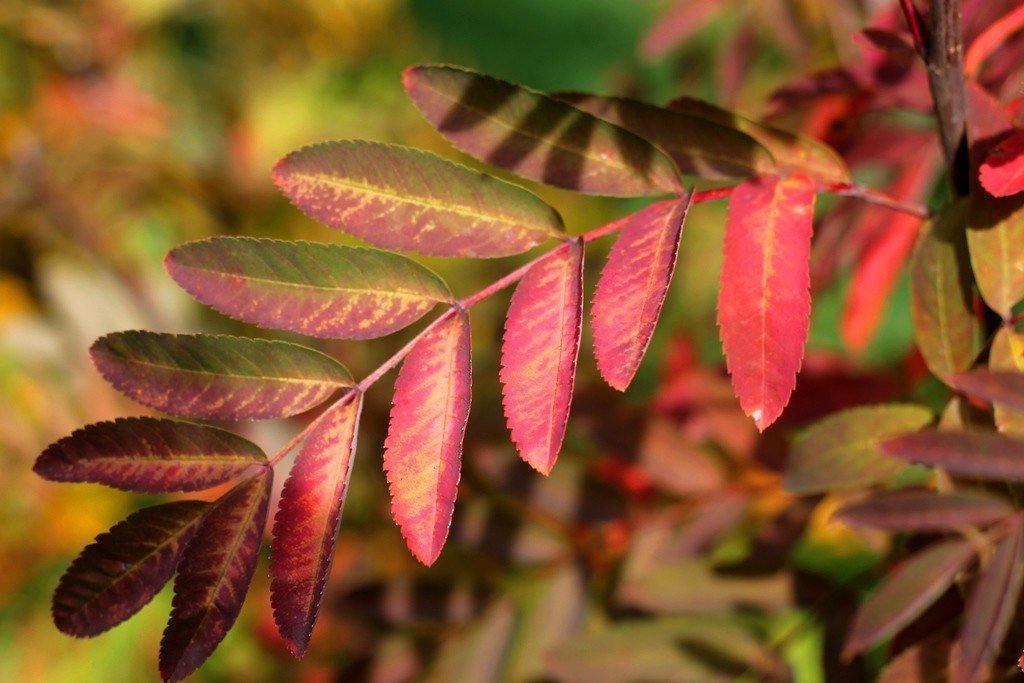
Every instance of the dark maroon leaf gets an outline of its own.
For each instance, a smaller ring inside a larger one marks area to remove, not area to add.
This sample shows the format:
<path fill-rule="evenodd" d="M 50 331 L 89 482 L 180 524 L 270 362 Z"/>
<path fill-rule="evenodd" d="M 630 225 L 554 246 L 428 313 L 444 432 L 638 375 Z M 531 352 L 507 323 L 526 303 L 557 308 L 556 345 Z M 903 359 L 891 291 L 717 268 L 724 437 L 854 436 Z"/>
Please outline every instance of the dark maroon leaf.
<path fill-rule="evenodd" d="M 977 369 L 970 372 L 958 374 L 953 379 L 953 386 L 963 392 L 991 403 L 997 403 L 1008 408 L 1018 410 L 1024 410 L 1024 373 Z"/>
<path fill-rule="evenodd" d="M 86 547 L 61 578 L 54 595 L 52 607 L 54 622 L 62 632 L 79 637 L 96 636 L 127 619 L 148 603 L 172 576 L 184 549 L 194 535 L 208 505 L 198 501 L 179 501 L 142 509 L 117 524 Z"/>
<path fill-rule="evenodd" d="M 881 445 L 882 451 L 889 455 L 906 459 L 917 463 L 940 467 L 955 475 L 1009 481 L 1024 481 L 1024 441 L 988 432 L 923 431 L 887 439 Z"/>
<path fill-rule="evenodd" d="M 362 393 L 354 392 L 348 399 L 330 409 L 303 444 L 283 489 L 273 528 L 274 541 L 271 557 L 271 602 L 278 627 L 290 650 L 299 658 L 304 654 L 317 617 L 334 554 L 339 522 L 348 487 L 362 404 Z"/>
<path fill-rule="evenodd" d="M 100 483 L 124 490 L 149 493 L 202 490 L 226 482 L 241 475 L 252 466 L 266 463 L 265 456 L 258 446 L 231 432 L 198 424 L 146 417 L 133 417 L 92 424 L 78 430 L 48 447 L 35 462 L 34 472 L 51 481 Z"/>
<path fill-rule="evenodd" d="M 180 681 L 198 668 L 217 647 L 237 618 L 256 567 L 272 483 L 273 470 L 266 466 L 256 475 L 240 483 L 216 502 L 207 513 L 191 543 L 187 547 L 175 581 L 171 616 L 161 642 L 159 662 L 161 674 L 166 681 Z"/>
<path fill-rule="evenodd" d="M 970 683 L 987 679 L 988 671 L 998 652 L 1016 609 L 1024 571 L 1024 526 L 1019 515 L 1013 521 L 1007 534 L 1001 539 L 987 564 L 976 578 L 967 602 L 958 639 L 959 658 L 954 657 L 955 662 L 951 683 Z"/>
<path fill-rule="evenodd" d="M 847 525 L 855 527 L 870 527 L 894 531 L 915 532 L 939 531 L 968 526 L 983 526 L 999 521 L 1012 512 L 1012 508 L 1000 498 L 975 492 L 955 492 L 943 494 L 928 490 L 905 490 L 879 493 L 865 500 L 843 507 L 836 513 L 835 518 Z"/>
<path fill-rule="evenodd" d="M 975 554 L 975 546 L 969 540 L 957 539 L 937 543 L 909 558 L 891 572 L 876 591 L 860 606 L 843 650 L 843 657 L 849 659 L 873 645 L 894 635 L 922 613 L 942 595 Z"/>

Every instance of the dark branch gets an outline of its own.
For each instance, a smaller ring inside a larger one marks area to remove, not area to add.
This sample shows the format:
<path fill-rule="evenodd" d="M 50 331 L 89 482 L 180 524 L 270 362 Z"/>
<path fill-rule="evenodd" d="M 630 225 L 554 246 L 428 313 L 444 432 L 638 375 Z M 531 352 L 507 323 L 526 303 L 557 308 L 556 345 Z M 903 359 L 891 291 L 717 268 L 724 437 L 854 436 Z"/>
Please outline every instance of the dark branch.
<path fill-rule="evenodd" d="M 952 186 L 957 195 L 966 195 L 968 191 L 968 164 L 966 130 L 966 95 L 963 68 L 963 42 L 961 26 L 961 9 L 959 0 L 933 0 L 927 46 L 927 63 L 930 87 L 939 127 L 939 132 Z"/>

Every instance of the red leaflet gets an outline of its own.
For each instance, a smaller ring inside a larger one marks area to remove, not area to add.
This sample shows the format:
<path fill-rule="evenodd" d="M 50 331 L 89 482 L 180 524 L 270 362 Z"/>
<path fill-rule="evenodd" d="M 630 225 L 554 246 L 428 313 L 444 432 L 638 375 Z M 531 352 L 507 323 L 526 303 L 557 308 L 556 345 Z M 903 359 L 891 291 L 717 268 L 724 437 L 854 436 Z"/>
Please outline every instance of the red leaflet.
<path fill-rule="evenodd" d="M 855 527 L 866 527 L 905 532 L 926 532 L 956 529 L 965 526 L 986 526 L 1004 518 L 1013 511 L 1002 499 L 978 493 L 956 492 L 941 494 L 927 490 L 902 490 L 879 493 L 867 499 L 841 508 L 834 517 L 845 524 Z"/>
<path fill-rule="evenodd" d="M 737 186 L 732 196 L 728 215 L 718 303 L 718 322 L 725 355 L 734 388 L 744 412 L 752 417 L 761 432 L 776 420 L 788 402 L 801 365 L 810 317 L 809 262 L 815 192 L 813 181 L 803 174 L 784 178 L 756 178 Z"/>
<path fill-rule="evenodd" d="M 61 578 L 53 597 L 53 616 L 55 624 L 62 632 L 79 637 L 90 637 L 100 634 L 127 619 L 148 603 L 172 576 L 183 551 L 196 532 L 208 504 L 196 501 L 181 501 L 141 509 L 117 524 L 86 547 Z"/>
<path fill-rule="evenodd" d="M 267 466 L 254 476 L 240 483 L 216 502 L 206 514 L 194 538 L 187 548 L 175 579 L 172 612 L 161 642 L 159 664 L 161 675 L 167 681 L 180 681 L 199 667 L 217 647 L 237 618 L 256 567 L 272 483 L 272 470 Z"/>
<path fill-rule="evenodd" d="M 657 323 L 675 268 L 682 230 L 690 200 L 689 195 L 682 199 L 656 203 L 628 217 L 625 221 L 618 238 L 611 250 L 597 286 L 591 311 L 591 324 L 594 331 L 594 351 L 598 368 L 609 385 L 621 391 L 625 390 L 632 380 L 646 351 Z"/>
<path fill-rule="evenodd" d="M 468 313 L 457 311 L 422 337 L 405 359 L 396 382 L 388 435 L 385 442 L 384 465 L 392 499 L 392 514 L 413 554 L 428 567 L 437 559 L 446 539 L 452 518 L 460 471 L 462 445 L 471 399 L 471 348 Z"/>
<path fill-rule="evenodd" d="M 554 250 L 549 257 L 529 270 L 513 294 L 507 316 L 501 355 L 500 379 L 503 386 L 503 403 L 511 435 L 522 459 L 544 475 L 550 473 L 564 438 L 573 390 L 582 323 L 583 243 L 575 240 Z"/>
<path fill-rule="evenodd" d="M 888 454 L 919 463 L 943 468 L 953 475 L 1008 481 L 1024 481 L 1024 441 L 1010 438 L 991 432 L 963 432 L 925 431 L 895 437 L 882 443 L 882 450 Z"/>
<path fill-rule="evenodd" d="M 34 472 L 51 481 L 100 483 L 124 490 L 150 493 L 201 490 L 226 482 L 240 475 L 254 465 L 264 464 L 267 460 L 259 447 L 238 435 L 216 428 L 184 422 L 146 417 L 136 417 L 92 424 L 78 430 L 48 447 L 35 462 Z"/>
<path fill-rule="evenodd" d="M 304 443 L 283 488 L 273 530 L 274 542 L 270 559 L 271 598 L 275 619 L 282 636 L 295 656 L 301 657 L 304 653 L 316 620 L 333 557 L 339 522 L 350 477 L 363 394 L 354 391 L 342 404 L 331 408 Z"/>
<path fill-rule="evenodd" d="M 988 563 L 976 578 L 967 602 L 963 620 L 958 637 L 959 657 L 955 659 L 952 683 L 970 683 L 987 678 L 988 670 L 998 653 L 1017 605 L 1024 573 L 1024 530 L 1020 517 L 1016 517 L 1009 526 L 1009 531 L 998 544 Z"/>
<path fill-rule="evenodd" d="M 958 572 L 964 568 L 974 555 L 975 549 L 970 541 L 959 539 L 935 544 L 906 560 L 887 576 L 884 582 L 860 607 L 843 650 L 843 658 L 849 659 L 878 642 L 892 636 L 922 613 L 941 596 L 950 585 Z"/>
<path fill-rule="evenodd" d="M 992 195 L 998 197 L 1004 197 L 1024 191 L 1024 131 L 1018 130 L 1000 142 L 989 154 L 979 168 L 979 178 L 982 186 Z"/>

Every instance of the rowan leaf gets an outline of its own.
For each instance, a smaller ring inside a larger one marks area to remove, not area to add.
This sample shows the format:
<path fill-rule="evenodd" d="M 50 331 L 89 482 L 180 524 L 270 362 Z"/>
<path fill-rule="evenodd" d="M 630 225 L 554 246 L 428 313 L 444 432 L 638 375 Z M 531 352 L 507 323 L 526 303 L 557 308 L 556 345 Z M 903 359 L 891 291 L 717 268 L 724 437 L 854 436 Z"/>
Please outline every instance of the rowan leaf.
<path fill-rule="evenodd" d="M 330 408 L 307 438 L 300 450 L 283 489 L 273 528 L 274 541 L 270 558 L 271 602 L 279 631 L 294 655 L 299 658 L 304 654 L 318 614 L 333 559 L 339 524 L 351 474 L 362 401 L 361 392 L 353 392 L 343 402 Z"/>
<path fill-rule="evenodd" d="M 170 251 L 164 263 L 172 278 L 194 298 L 222 313 L 244 322 L 325 338 L 369 339 L 389 334 L 418 320 L 438 303 L 451 301 L 452 295 L 446 284 L 433 272 L 406 257 L 374 249 L 268 239 L 217 237 L 185 244 Z"/>
<path fill-rule="evenodd" d="M 998 543 L 994 552 L 975 580 L 967 601 L 958 637 L 959 658 L 954 656 L 952 683 L 970 683 L 987 678 L 989 668 L 995 660 L 1016 609 L 1024 575 L 1024 526 L 1018 515 L 1008 526 L 1007 532 Z"/>
<path fill-rule="evenodd" d="M 717 122 L 626 98 L 572 93 L 556 95 L 559 99 L 593 115 L 623 128 L 656 145 L 670 156 L 682 173 L 710 179 L 716 179 L 770 175 L 776 173 L 776 164 L 770 152 L 752 137 L 731 127 L 720 125 Z"/>
<path fill-rule="evenodd" d="M 948 383 L 953 375 L 970 367 L 980 349 L 981 327 L 974 313 L 972 279 L 965 237 L 965 214 L 963 204 L 954 204 L 937 217 L 920 235 L 911 260 L 911 312 L 918 346 L 929 369 L 936 375 Z"/>
<path fill-rule="evenodd" d="M 1024 131 L 1017 130 L 999 142 L 989 153 L 979 170 L 979 179 L 982 186 L 992 195 L 996 197 L 1005 197 L 1024 191 Z"/>
<path fill-rule="evenodd" d="M 266 464 L 265 455 L 258 446 L 231 432 L 203 425 L 146 417 L 132 417 L 91 424 L 52 444 L 37 459 L 33 471 L 50 481 L 101 483 L 119 489 L 147 493 L 195 491 L 212 487 L 238 477 L 251 467 Z"/>
<path fill-rule="evenodd" d="M 211 506 L 186 550 L 175 580 L 171 615 L 161 641 L 159 661 L 160 672 L 165 681 L 180 681 L 197 669 L 213 652 L 237 619 L 257 564 L 263 531 L 265 526 L 273 475 L 272 468 L 264 467 L 254 476 L 240 483 Z"/>
<path fill-rule="evenodd" d="M 953 386 L 960 391 L 994 404 L 1000 404 L 1008 408 L 1018 410 L 1024 410 L 1024 373 L 1013 371 L 994 371 L 981 368 L 962 373 L 955 376 L 952 381 Z"/>
<path fill-rule="evenodd" d="M 102 375 L 117 389 L 137 402 L 177 416 L 229 420 L 283 418 L 303 412 L 321 403 L 338 389 L 352 384 L 352 378 L 344 367 L 320 352 L 291 343 L 217 335 L 181 335 L 139 331 L 110 333 L 97 340 L 90 349 L 92 359 Z"/>
<path fill-rule="evenodd" d="M 763 431 L 779 417 L 790 398 L 802 360 L 810 320 L 809 265 L 815 191 L 813 182 L 804 174 L 784 178 L 755 178 L 737 186 L 730 200 L 718 302 L 718 323 L 724 351 L 733 386 L 745 414 L 753 418 L 759 430 Z"/>
<path fill-rule="evenodd" d="M 994 372 L 1007 372 L 1024 373 L 1024 336 L 1009 327 L 1000 327 L 992 341 L 989 354 L 989 369 Z M 1016 410 L 995 399 L 994 404 L 995 425 L 999 431 L 1006 434 L 1020 437 L 1024 435 L 1024 410 Z"/>
<path fill-rule="evenodd" d="M 445 65 L 423 65 L 407 68 L 402 77 L 408 94 L 429 122 L 457 148 L 484 161 L 535 181 L 583 193 L 613 196 L 638 196 L 682 193 L 684 189 L 672 160 L 651 143 L 623 129 L 539 92 L 470 70 Z"/>
<path fill-rule="evenodd" d="M 296 207 L 319 222 L 364 239 L 377 247 L 436 256 L 469 257 L 497 257 L 520 253 L 551 237 L 563 234 L 562 219 L 555 210 L 527 190 L 428 153 L 400 146 L 359 140 L 320 143 L 305 147 L 282 158 L 272 171 L 275 183 Z"/>
<path fill-rule="evenodd" d="M 53 619 L 58 629 L 67 634 L 79 637 L 93 637 L 126 620 L 148 603 L 173 575 L 184 549 L 194 535 L 208 506 L 200 501 L 180 501 L 145 508 L 134 513 L 101 535 L 78 556 L 61 578 L 53 597 Z"/>
<path fill-rule="evenodd" d="M 1024 298 L 1024 194 L 995 200 L 979 192 L 974 194 L 969 204 L 967 236 L 971 262 L 980 293 L 987 304 L 1005 319 L 1009 319 L 1014 305 Z"/>
<path fill-rule="evenodd" d="M 851 181 L 850 173 L 842 157 L 827 145 L 814 139 L 801 136 L 754 121 L 706 102 L 688 97 L 679 97 L 666 105 L 669 109 L 695 117 L 702 118 L 739 131 L 754 139 L 766 148 L 773 157 L 779 173 L 804 173 L 822 185 L 844 185 Z"/>
<path fill-rule="evenodd" d="M 582 242 L 574 241 L 561 246 L 543 261 L 532 267 L 519 283 L 512 297 L 506 320 L 501 355 L 500 379 L 503 387 L 503 406 L 512 438 L 522 459 L 544 475 L 549 474 L 560 450 L 566 429 L 573 390 L 582 324 L 583 302 L 583 266 L 584 248 Z"/>
<path fill-rule="evenodd" d="M 886 454 L 922 464 L 943 468 L 953 475 L 1013 482 L 1024 481 L 1024 441 L 1011 438 L 996 433 L 979 431 L 971 432 L 924 431 L 895 437 L 882 442 L 881 447 Z"/>
<path fill-rule="evenodd" d="M 385 443 L 384 464 L 392 500 L 392 514 L 413 554 L 428 567 L 437 559 L 446 539 L 452 518 L 460 473 L 462 444 L 471 398 L 471 349 L 468 314 L 460 309 L 432 329 L 418 341 L 403 363 L 396 382 L 388 434 Z"/>
<path fill-rule="evenodd" d="M 958 573 L 965 568 L 975 554 L 975 546 L 964 538 L 939 542 L 907 559 L 888 574 L 882 583 L 859 608 L 843 650 L 843 657 L 849 659 L 879 642 L 891 637 L 921 614 L 947 590 Z"/>
<path fill-rule="evenodd" d="M 865 500 L 844 506 L 834 515 L 834 519 L 853 527 L 866 527 L 904 532 L 930 532 L 956 529 L 967 526 L 986 526 L 1005 518 L 1014 511 L 1006 502 L 999 498 L 985 494 L 963 491 L 940 493 L 928 490 L 897 490 L 878 493 Z"/>
<path fill-rule="evenodd" d="M 817 422 L 801 434 L 794 442 L 790 451 L 784 485 L 787 490 L 801 494 L 819 493 L 841 488 L 853 488 L 885 482 L 906 467 L 906 463 L 883 454 L 879 443 L 886 438 L 921 428 L 931 422 L 931 413 L 925 408 L 913 405 L 888 404 L 851 408 L 835 413 Z"/>
<path fill-rule="evenodd" d="M 623 392 L 632 381 L 654 333 L 674 272 L 684 223 L 690 202 L 690 195 L 681 199 L 659 202 L 626 217 L 600 276 L 591 309 L 591 324 L 594 331 L 594 351 L 598 368 L 606 383 Z"/>

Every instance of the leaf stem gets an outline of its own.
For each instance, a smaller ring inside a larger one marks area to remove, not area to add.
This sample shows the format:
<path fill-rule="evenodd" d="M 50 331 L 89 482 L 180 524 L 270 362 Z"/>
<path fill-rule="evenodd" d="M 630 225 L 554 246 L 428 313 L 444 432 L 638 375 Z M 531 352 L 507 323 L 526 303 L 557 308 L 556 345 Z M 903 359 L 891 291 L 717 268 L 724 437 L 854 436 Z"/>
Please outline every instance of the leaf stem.
<path fill-rule="evenodd" d="M 900 0 L 900 6 L 906 20 L 912 36 L 914 46 L 917 52 L 922 59 L 927 59 L 927 39 L 922 24 L 921 16 L 913 0 Z"/>
<path fill-rule="evenodd" d="M 384 362 L 354 386 L 348 389 L 333 403 L 286 444 L 268 461 L 270 466 L 275 465 L 311 433 L 325 416 L 344 401 L 359 393 L 364 393 L 387 373 L 401 363 L 423 337 L 457 312 L 471 307 L 519 281 L 534 267 L 567 246 L 570 242 L 566 242 L 538 256 L 476 292 L 456 301 Z M 927 208 L 893 198 L 883 193 L 864 187 L 843 185 L 827 188 L 827 191 L 883 206 L 926 219 L 930 214 Z M 586 244 L 616 232 L 626 223 L 627 216 L 593 229 L 573 239 L 579 240 Z M 727 198 L 732 194 L 734 186 L 693 192 L 691 203 L 697 204 Z M 676 201 L 678 197 L 664 201 Z"/>
<path fill-rule="evenodd" d="M 926 59 L 931 94 L 939 127 L 939 134 L 945 158 L 951 186 L 958 196 L 967 196 L 969 189 L 966 126 L 966 89 L 963 62 L 963 44 L 960 0 L 932 0 Z"/>

